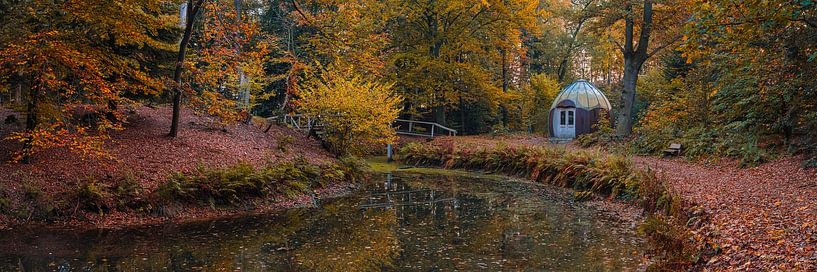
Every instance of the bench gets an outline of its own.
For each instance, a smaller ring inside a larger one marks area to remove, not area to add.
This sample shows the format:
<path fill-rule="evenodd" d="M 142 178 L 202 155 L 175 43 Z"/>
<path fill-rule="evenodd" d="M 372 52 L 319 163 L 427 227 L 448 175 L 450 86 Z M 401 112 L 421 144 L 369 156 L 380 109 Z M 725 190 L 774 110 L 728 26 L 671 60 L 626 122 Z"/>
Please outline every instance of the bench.
<path fill-rule="evenodd" d="M 663 151 L 664 156 L 665 156 L 676 155 L 674 156 L 680 155 L 682 147 L 681 144 L 675 143 L 671 143 L 669 147 Z"/>

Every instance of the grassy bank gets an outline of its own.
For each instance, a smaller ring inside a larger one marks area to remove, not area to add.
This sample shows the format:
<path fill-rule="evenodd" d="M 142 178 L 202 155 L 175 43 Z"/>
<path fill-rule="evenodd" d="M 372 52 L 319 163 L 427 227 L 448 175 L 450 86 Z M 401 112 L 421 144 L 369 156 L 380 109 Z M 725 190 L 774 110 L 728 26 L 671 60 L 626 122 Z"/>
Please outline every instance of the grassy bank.
<path fill-rule="evenodd" d="M 109 177 L 103 180 L 89 179 L 75 187 L 59 194 L 51 195 L 43 193 L 41 189 L 29 183 L 24 184 L 24 197 L 19 205 L 13 205 L 0 194 L 0 214 L 16 223 L 35 222 L 102 222 L 108 219 L 114 220 L 110 225 L 117 226 L 132 225 L 128 221 L 151 222 L 181 218 L 210 218 L 245 211 L 261 210 L 276 203 L 308 196 L 314 196 L 316 191 L 333 185 L 355 183 L 366 177 L 366 165 L 359 159 L 345 158 L 329 164 L 314 164 L 302 159 L 285 162 L 269 163 L 260 167 L 247 163 L 241 163 L 221 168 L 209 168 L 201 166 L 192 171 L 173 173 L 155 190 L 146 189 L 132 176 Z"/>
<path fill-rule="evenodd" d="M 690 212 L 689 205 L 675 195 L 648 169 L 638 169 L 627 158 L 614 155 L 607 155 L 591 151 L 579 151 L 541 146 L 510 146 L 500 143 L 493 146 L 481 145 L 459 145 L 451 141 L 438 141 L 431 143 L 413 143 L 405 145 L 399 152 L 402 163 L 424 166 L 430 166 L 454 169 L 464 169 L 499 173 L 527 178 L 533 181 L 574 189 L 576 200 L 585 200 L 597 195 L 627 201 L 641 206 L 649 217 L 641 227 L 654 251 L 658 261 L 651 266 L 652 270 L 675 269 L 687 269 L 700 262 L 701 246 L 691 238 L 688 222 L 697 222 L 703 219 L 701 214 Z"/>

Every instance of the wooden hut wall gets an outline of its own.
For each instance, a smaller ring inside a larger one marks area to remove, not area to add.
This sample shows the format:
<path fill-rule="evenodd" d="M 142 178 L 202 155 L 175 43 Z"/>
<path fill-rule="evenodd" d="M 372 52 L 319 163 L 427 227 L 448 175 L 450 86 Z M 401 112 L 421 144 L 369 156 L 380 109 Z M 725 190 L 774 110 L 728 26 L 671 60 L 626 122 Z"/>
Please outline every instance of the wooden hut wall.
<path fill-rule="evenodd" d="M 593 127 L 598 121 L 601 115 L 603 109 L 586 110 L 580 108 L 576 108 L 575 127 L 575 136 L 591 133 L 595 131 Z M 554 126 L 558 121 L 557 117 L 554 113 L 557 108 L 555 108 L 550 110 L 549 115 L 549 127 L 548 129 L 551 137 L 555 136 Z"/>

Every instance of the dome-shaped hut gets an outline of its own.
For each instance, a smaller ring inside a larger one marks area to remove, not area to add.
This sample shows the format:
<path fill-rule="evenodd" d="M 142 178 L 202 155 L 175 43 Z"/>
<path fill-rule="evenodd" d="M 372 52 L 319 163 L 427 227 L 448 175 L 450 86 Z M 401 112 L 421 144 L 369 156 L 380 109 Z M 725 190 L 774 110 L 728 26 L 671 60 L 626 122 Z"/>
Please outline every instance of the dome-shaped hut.
<path fill-rule="evenodd" d="M 593 125 L 597 123 L 600 118 L 604 118 L 603 112 L 611 110 L 611 106 L 605 95 L 597 88 L 589 82 L 585 80 L 577 80 L 561 91 L 554 100 L 550 110 L 550 136 L 560 138 L 574 138 L 579 135 L 593 132 Z"/>

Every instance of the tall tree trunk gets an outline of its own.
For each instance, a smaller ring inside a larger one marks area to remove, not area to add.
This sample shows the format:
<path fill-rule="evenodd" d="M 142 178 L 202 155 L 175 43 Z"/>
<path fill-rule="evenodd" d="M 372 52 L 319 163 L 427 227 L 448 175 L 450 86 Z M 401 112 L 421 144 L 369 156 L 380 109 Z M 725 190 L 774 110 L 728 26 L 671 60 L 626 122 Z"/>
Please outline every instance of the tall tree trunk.
<path fill-rule="evenodd" d="M 622 49 L 624 60 L 624 73 L 623 86 L 616 125 L 616 134 L 620 137 L 626 137 L 632 134 L 633 121 L 632 118 L 638 75 L 644 63 L 651 54 L 648 52 L 650 35 L 652 27 L 652 0 L 644 0 L 643 14 L 643 19 L 641 23 L 641 32 L 638 39 L 637 48 L 634 42 L 634 31 L 633 8 L 630 2 L 626 8 L 629 15 L 625 18 L 625 43 Z"/>
<path fill-rule="evenodd" d="M 559 64 L 557 72 L 558 78 L 558 82 L 561 83 L 563 82 L 566 76 L 569 64 L 570 58 L 572 57 L 572 53 L 575 48 L 575 45 L 578 39 L 579 35 L 584 23 L 590 18 L 584 14 L 594 1 L 587 1 L 582 8 L 582 16 L 577 23 L 576 27 L 571 34 L 571 39 L 568 45 L 568 47 Z"/>
<path fill-rule="evenodd" d="M 460 121 L 461 125 L 459 133 L 460 135 L 464 135 L 466 130 L 466 121 L 465 106 L 464 99 L 460 95 L 459 101 Z"/>
<path fill-rule="evenodd" d="M 432 112 L 434 117 L 434 122 L 435 122 L 443 126 L 446 126 L 446 110 L 445 106 L 439 105 L 440 106 L 435 106 L 432 108 Z"/>
<path fill-rule="evenodd" d="M 191 38 L 196 16 L 200 8 L 206 0 L 200 0 L 196 1 L 192 0 L 188 0 L 186 7 L 187 9 L 184 34 L 179 45 L 179 51 L 177 56 L 176 65 L 174 73 L 174 81 L 176 84 L 173 89 L 173 94 L 172 101 L 173 107 L 171 128 L 168 136 L 175 137 L 178 135 L 178 129 L 180 121 L 181 100 L 183 91 L 181 90 L 182 82 L 181 78 L 183 71 L 183 67 L 186 56 L 187 46 Z"/>
<path fill-rule="evenodd" d="M 438 34 L 439 23 L 435 13 L 430 10 L 426 10 L 425 17 L 428 29 L 426 38 L 430 41 L 429 54 L 434 60 L 439 59 L 444 41 Z M 443 93 L 437 93 L 439 90 L 432 90 L 433 94 L 433 99 L 432 114 L 435 122 L 446 127 L 446 111 L 444 95 Z M 429 6 L 433 6 L 434 0 L 429 1 Z"/>
<path fill-rule="evenodd" d="M 623 88 L 621 94 L 621 99 L 616 129 L 617 135 L 622 136 L 629 136 L 632 130 L 632 120 L 633 108 L 636 92 L 636 86 L 638 74 L 640 70 L 640 64 L 634 63 L 635 60 L 625 59 L 625 66 L 623 82 Z"/>

